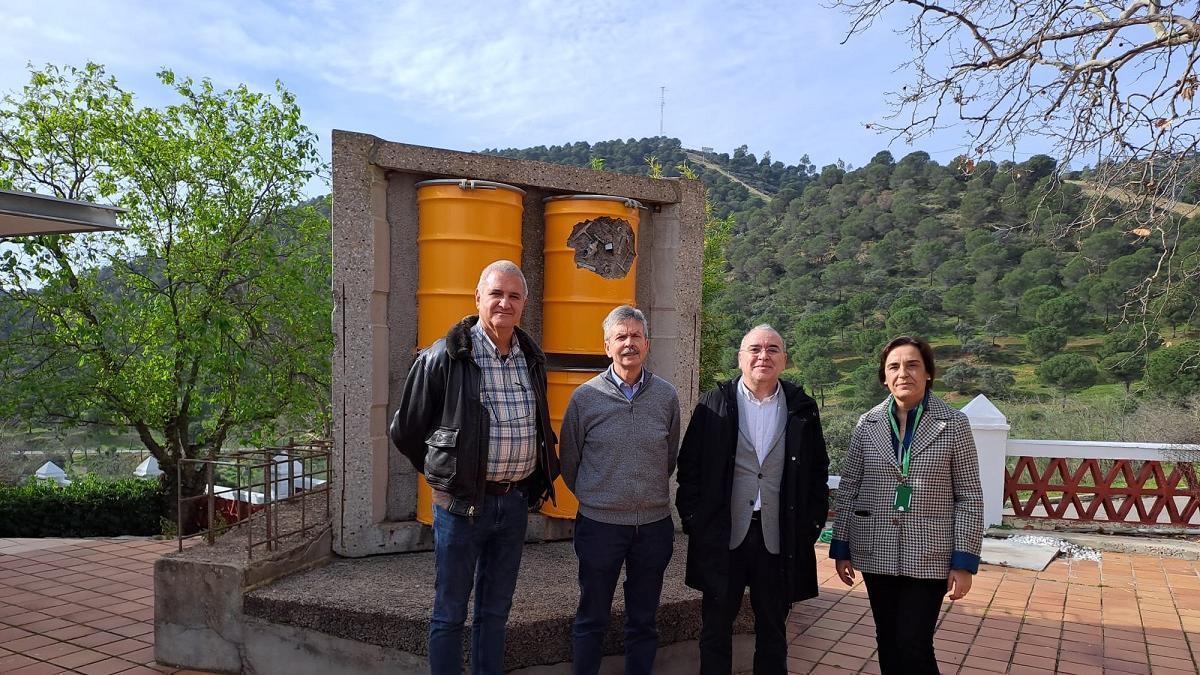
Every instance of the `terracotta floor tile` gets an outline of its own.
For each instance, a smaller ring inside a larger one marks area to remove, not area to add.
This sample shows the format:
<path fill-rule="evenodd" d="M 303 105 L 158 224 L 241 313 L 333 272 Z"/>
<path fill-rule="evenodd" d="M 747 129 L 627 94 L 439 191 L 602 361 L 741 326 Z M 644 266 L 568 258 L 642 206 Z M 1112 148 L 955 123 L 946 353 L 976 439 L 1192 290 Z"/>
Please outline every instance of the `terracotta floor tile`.
<path fill-rule="evenodd" d="M 106 644 L 122 639 L 126 639 L 121 636 L 102 631 L 96 631 L 71 640 L 73 643 L 90 648 L 94 648 L 99 645 Z"/>
<path fill-rule="evenodd" d="M 46 631 L 44 634 L 57 640 L 69 640 L 83 636 L 94 632 L 94 629 L 80 624 L 69 624 L 61 628 Z"/>
<path fill-rule="evenodd" d="M 99 645 L 93 648 L 97 651 L 116 656 L 122 656 L 126 654 L 150 646 L 145 642 L 130 638 L 128 638 Z"/>
<path fill-rule="evenodd" d="M 962 663 L 963 669 L 971 669 L 989 672 L 1002 673 L 1006 672 L 1008 668 L 1008 664 L 1007 660 L 1001 661 L 985 658 L 968 656 Z"/>
<path fill-rule="evenodd" d="M 975 644 L 970 649 L 967 653 L 969 658 L 973 657 L 977 657 L 1000 661 L 1007 663 L 1010 659 L 1012 653 L 1011 649 L 996 649 Z"/>
<path fill-rule="evenodd" d="M 77 668 L 78 672 L 88 675 L 112 675 L 130 669 L 137 665 L 125 660 L 113 657 Z"/>
<path fill-rule="evenodd" d="M 793 658 L 791 658 L 789 654 L 788 665 L 788 670 L 789 674 L 803 674 L 810 673 L 812 669 L 816 666 L 816 662 Z"/>
<path fill-rule="evenodd" d="M 866 656 L 853 656 L 830 651 L 821 658 L 818 663 L 856 671 L 862 667 L 868 660 Z"/>
<path fill-rule="evenodd" d="M 1082 664 L 1077 663 L 1060 661 L 1056 666 L 1055 672 L 1070 675 L 1095 675 L 1102 672 L 1102 667 L 1098 665 Z"/>
<path fill-rule="evenodd" d="M 65 668 L 73 669 L 85 665 L 107 659 L 108 655 L 88 649 L 84 649 L 61 657 L 50 659 L 50 662 Z"/>
<path fill-rule="evenodd" d="M 17 669 L 12 671 L 6 671 L 6 675 L 56 675 L 61 672 L 61 668 L 53 664 L 42 662 L 38 662 Z"/>
<path fill-rule="evenodd" d="M 127 625 L 111 629 L 110 632 L 127 637 L 140 637 L 154 634 L 154 629 L 153 624 L 142 622 L 137 622 Z"/>
<path fill-rule="evenodd" d="M 1150 664 L 1153 671 L 1157 672 L 1164 669 L 1188 670 L 1197 671 L 1197 664 L 1189 656 L 1171 657 L 1151 655 L 1150 660 Z"/>
<path fill-rule="evenodd" d="M 127 616 L 115 615 L 111 615 L 97 620 L 83 622 L 92 627 L 102 630 L 109 631 L 116 628 L 126 626 L 140 622 L 133 620 Z"/>
<path fill-rule="evenodd" d="M 5 642 L 3 646 L 10 651 L 17 653 L 25 653 L 33 649 L 54 643 L 55 639 L 40 635 L 33 634 Z"/>
<path fill-rule="evenodd" d="M 1118 659 L 1112 659 L 1105 657 L 1103 667 L 1106 672 L 1111 671 L 1123 673 L 1146 674 L 1150 674 L 1150 668 L 1146 663 L 1138 662 L 1126 661 Z"/>
<path fill-rule="evenodd" d="M 0 673 L 6 673 L 37 662 L 36 660 L 22 654 L 18 654 L 14 653 L 7 656 L 0 657 Z"/>
<path fill-rule="evenodd" d="M 1013 664 L 1008 671 L 1009 675 L 1053 675 L 1055 671 L 1051 667 L 1050 669 L 1033 666 L 1029 666 L 1021 664 Z"/>
<path fill-rule="evenodd" d="M 124 659 L 142 664 L 154 661 L 154 650 L 153 646 L 147 644 L 136 650 L 119 655 Z"/>
<path fill-rule="evenodd" d="M 787 657 L 795 657 L 813 663 L 820 661 L 822 656 L 826 655 L 826 650 L 816 649 L 813 647 L 808 647 L 795 645 L 787 646 Z"/>
<path fill-rule="evenodd" d="M 1006 650 L 1011 651 L 1016 642 L 1016 636 L 1008 637 L 993 637 L 985 636 L 982 631 L 975 638 L 973 645 L 988 647 L 999 650 Z"/>

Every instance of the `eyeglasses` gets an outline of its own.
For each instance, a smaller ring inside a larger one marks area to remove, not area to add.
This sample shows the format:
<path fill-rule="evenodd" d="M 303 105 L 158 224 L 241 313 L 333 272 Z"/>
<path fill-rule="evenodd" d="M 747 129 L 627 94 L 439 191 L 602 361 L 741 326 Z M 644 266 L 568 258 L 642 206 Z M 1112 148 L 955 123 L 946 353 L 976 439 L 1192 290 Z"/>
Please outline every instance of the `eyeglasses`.
<path fill-rule="evenodd" d="M 774 345 L 765 347 L 758 345 L 753 345 L 739 351 L 746 352 L 755 357 L 765 354 L 773 358 L 782 354 L 782 349 Z"/>
<path fill-rule="evenodd" d="M 483 391 L 481 397 L 491 416 L 493 423 L 506 423 L 515 422 L 530 417 L 533 412 L 532 397 L 527 396 L 527 388 L 518 380 L 509 381 L 505 380 L 499 383 L 498 391 Z"/>

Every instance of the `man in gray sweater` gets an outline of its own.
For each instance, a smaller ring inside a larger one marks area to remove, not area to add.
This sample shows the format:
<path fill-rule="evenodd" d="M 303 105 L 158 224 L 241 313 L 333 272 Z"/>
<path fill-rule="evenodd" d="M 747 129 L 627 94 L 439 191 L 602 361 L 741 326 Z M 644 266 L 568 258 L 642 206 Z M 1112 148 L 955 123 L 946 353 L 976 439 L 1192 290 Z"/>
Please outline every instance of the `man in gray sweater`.
<path fill-rule="evenodd" d="M 581 503 L 575 525 L 574 548 L 579 561 L 580 604 L 573 627 L 573 673 L 595 674 L 599 671 L 604 633 L 610 621 L 612 600 L 623 564 L 625 568 L 625 673 L 650 675 L 659 639 L 655 619 L 665 572 L 673 551 L 674 527 L 670 516 L 669 479 L 675 468 L 678 452 L 680 413 L 675 387 L 642 367 L 649 349 L 647 321 L 639 309 L 621 305 L 610 312 L 603 324 L 605 352 L 613 360 L 610 368 L 575 389 L 566 411 L 561 429 L 560 448 L 563 479 Z"/>

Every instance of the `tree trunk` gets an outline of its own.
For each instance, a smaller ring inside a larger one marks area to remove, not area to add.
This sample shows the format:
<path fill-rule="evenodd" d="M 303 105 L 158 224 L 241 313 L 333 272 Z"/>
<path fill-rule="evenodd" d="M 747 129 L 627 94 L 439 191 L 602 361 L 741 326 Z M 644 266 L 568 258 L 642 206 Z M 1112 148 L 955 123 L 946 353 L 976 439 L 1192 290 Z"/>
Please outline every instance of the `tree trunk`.
<path fill-rule="evenodd" d="M 165 463 L 160 461 L 160 469 L 164 471 L 163 513 L 166 519 L 174 523 L 180 534 L 192 534 L 207 527 L 207 503 L 200 499 L 187 500 L 180 504 L 179 497 L 194 497 L 204 494 L 207 489 L 207 477 L 202 464 L 188 463 L 183 465 L 183 471 L 177 474 L 177 460 L 172 460 Z"/>

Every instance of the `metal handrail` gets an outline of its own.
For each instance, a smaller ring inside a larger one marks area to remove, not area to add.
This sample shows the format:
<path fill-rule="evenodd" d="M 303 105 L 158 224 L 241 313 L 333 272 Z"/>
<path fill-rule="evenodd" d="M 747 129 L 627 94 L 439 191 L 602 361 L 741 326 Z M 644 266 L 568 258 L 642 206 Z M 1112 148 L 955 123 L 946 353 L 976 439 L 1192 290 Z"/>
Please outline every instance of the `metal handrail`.
<path fill-rule="evenodd" d="M 211 457 L 182 459 L 177 464 L 177 499 L 176 510 L 178 550 L 182 551 L 184 540 L 202 538 L 210 545 L 215 543 L 218 535 L 235 526 L 245 529 L 247 556 L 253 559 L 256 549 L 265 548 L 268 553 L 277 550 L 282 539 L 324 529 L 330 521 L 332 485 L 332 441 L 321 440 L 301 443 L 292 442 L 283 446 L 224 452 Z M 184 534 L 183 512 L 185 504 L 198 501 L 205 502 L 207 527 L 193 534 Z M 205 471 L 205 490 L 200 494 L 184 497 L 181 490 L 184 467 Z M 299 501 L 300 526 L 284 531 L 280 529 L 279 516 L 283 506 Z M 233 521 L 217 523 L 217 499 L 233 503 Z M 217 485 L 218 471 L 223 467 L 233 471 L 236 480 L 233 487 Z M 308 499 L 323 494 L 324 508 L 310 519 Z M 261 522 L 264 535 L 256 540 L 256 525 Z M 255 497 L 260 495 L 261 503 L 255 503 Z M 297 461 L 300 465 L 299 474 L 295 471 Z M 286 466 L 286 476 L 279 470 Z"/>

